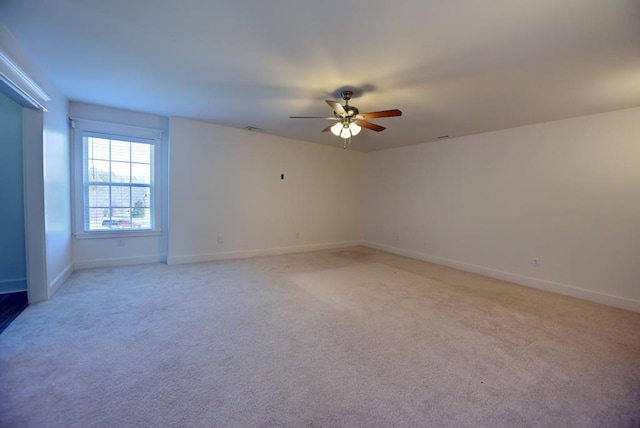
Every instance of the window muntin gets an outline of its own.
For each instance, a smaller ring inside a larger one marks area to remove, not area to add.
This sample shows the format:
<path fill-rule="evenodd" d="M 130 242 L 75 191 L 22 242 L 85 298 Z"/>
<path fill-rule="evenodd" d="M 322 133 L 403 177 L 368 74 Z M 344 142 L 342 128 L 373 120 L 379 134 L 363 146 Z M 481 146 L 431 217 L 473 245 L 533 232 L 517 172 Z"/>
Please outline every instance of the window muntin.
<path fill-rule="evenodd" d="M 132 230 L 136 231 L 153 230 L 155 221 L 154 216 L 154 170 L 155 142 L 121 136 L 102 135 L 97 133 L 83 132 L 83 200 L 83 228 L 85 232 Z"/>

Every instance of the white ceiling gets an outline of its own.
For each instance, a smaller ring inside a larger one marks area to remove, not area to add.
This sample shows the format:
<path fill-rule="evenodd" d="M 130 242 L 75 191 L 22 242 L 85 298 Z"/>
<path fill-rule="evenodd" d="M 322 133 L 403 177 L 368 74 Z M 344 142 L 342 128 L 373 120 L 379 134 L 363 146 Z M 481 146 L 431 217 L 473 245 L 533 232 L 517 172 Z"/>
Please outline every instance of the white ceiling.
<path fill-rule="evenodd" d="M 640 106 L 640 0 L 308 0 L 247 0 L 0 0 L 0 20 L 66 96 L 73 100 L 170 116 L 189 117 L 238 128 L 252 126 L 264 129 L 265 133 L 341 147 L 341 139 L 320 131 L 328 124 L 320 120 L 287 118 L 293 115 L 323 116 L 332 114 L 324 99 L 339 99 L 340 89 L 352 88 L 358 96 L 351 101 L 361 112 L 399 108 L 404 116 L 371 120 L 389 129 L 381 133 L 365 130 L 353 140 L 352 149 L 367 151 L 433 141 L 440 135 L 459 136 L 625 108 Z"/>

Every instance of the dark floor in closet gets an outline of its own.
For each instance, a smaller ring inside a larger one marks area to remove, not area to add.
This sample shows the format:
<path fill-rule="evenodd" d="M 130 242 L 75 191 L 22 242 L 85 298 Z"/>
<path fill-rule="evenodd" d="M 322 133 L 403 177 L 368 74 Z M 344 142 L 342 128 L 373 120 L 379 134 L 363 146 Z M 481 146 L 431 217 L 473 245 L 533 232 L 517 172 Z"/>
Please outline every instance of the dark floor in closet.
<path fill-rule="evenodd" d="M 10 324 L 28 305 L 28 302 L 27 291 L 21 292 L 5 294 L 0 294 L 0 333 L 2 333 Z"/>

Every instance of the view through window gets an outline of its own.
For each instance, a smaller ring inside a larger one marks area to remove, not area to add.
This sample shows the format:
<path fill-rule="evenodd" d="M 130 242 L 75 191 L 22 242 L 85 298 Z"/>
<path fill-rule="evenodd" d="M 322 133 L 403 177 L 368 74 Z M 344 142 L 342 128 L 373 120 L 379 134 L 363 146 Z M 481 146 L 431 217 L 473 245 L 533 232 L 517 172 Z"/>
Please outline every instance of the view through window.
<path fill-rule="evenodd" d="M 97 135 L 86 134 L 83 138 L 84 170 L 84 230 L 89 231 L 121 229 L 146 230 L 153 228 L 153 168 L 154 144 Z"/>

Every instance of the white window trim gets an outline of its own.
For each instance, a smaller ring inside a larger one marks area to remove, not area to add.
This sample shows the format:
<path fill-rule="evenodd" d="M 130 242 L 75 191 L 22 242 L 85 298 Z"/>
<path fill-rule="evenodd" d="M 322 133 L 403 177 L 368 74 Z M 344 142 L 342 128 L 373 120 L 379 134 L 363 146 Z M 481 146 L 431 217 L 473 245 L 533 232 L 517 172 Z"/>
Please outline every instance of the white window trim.
<path fill-rule="evenodd" d="M 84 119 L 70 118 L 71 133 L 73 145 L 72 150 L 72 181 L 73 185 L 72 202 L 72 217 L 75 239 L 111 238 L 145 236 L 156 236 L 162 233 L 161 227 L 162 223 L 161 213 L 162 159 L 162 130 Z M 153 208 L 154 222 L 153 229 L 141 231 L 130 230 L 126 229 L 102 231 L 84 231 L 84 210 L 83 155 L 83 136 L 84 132 L 91 132 L 117 136 L 150 140 L 155 142 L 154 169 L 154 204 Z"/>

